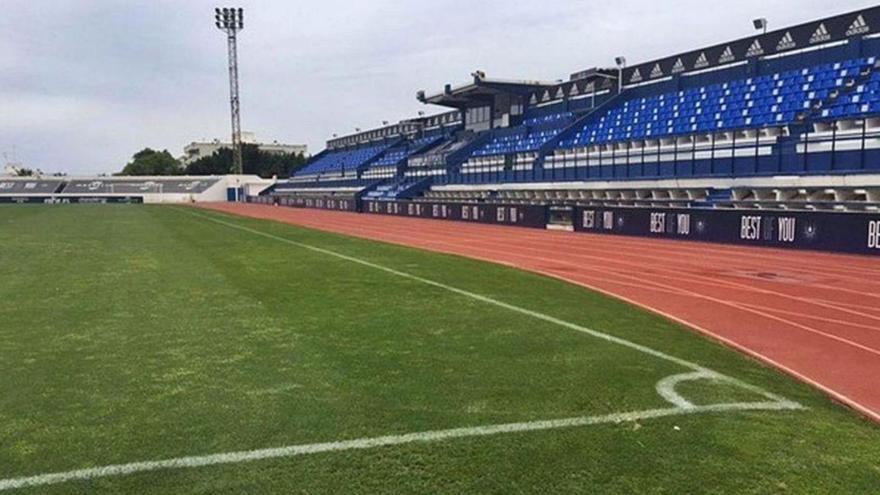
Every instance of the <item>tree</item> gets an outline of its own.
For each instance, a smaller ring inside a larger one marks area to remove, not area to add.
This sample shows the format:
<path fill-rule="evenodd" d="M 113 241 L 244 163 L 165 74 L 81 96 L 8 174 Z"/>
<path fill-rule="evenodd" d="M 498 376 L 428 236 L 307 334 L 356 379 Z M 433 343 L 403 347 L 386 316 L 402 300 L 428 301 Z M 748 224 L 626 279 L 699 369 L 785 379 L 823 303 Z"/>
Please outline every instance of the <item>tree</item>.
<path fill-rule="evenodd" d="M 221 148 L 208 156 L 204 156 L 188 164 L 183 172 L 187 175 L 225 175 L 231 173 L 233 160 L 231 148 Z"/>
<path fill-rule="evenodd" d="M 276 154 L 263 152 L 257 149 L 246 155 L 243 150 L 244 171 L 248 174 L 254 174 L 264 178 L 269 178 L 274 176 L 281 177 L 286 177 L 293 171 L 298 170 L 304 166 L 307 160 L 302 154 Z"/>
<path fill-rule="evenodd" d="M 27 168 L 21 168 L 16 171 L 17 176 L 22 177 L 27 177 L 34 176 L 35 174 L 34 170 Z"/>
<path fill-rule="evenodd" d="M 133 155 L 132 161 L 128 163 L 118 175 L 129 176 L 151 176 L 178 175 L 182 173 L 182 169 L 180 163 L 166 150 L 158 151 L 146 148 Z"/>
<path fill-rule="evenodd" d="M 297 170 L 303 166 L 307 160 L 302 154 L 279 154 L 264 152 L 256 145 L 248 143 L 243 145 L 242 150 L 243 173 L 252 174 L 267 178 L 274 176 L 285 177 L 293 170 Z M 228 148 L 221 148 L 209 156 L 202 157 L 186 166 L 185 173 L 188 175 L 223 175 L 231 173 L 233 162 L 232 150 Z"/>

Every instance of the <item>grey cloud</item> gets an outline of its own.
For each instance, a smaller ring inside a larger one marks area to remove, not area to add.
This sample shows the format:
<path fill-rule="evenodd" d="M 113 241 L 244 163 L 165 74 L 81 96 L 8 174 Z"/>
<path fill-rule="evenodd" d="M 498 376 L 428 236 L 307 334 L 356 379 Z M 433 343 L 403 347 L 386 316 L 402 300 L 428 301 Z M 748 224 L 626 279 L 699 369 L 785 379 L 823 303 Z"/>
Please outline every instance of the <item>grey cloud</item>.
<path fill-rule="evenodd" d="M 434 0 L 430 1 L 248 0 L 237 3 L 246 9 L 246 27 L 240 42 L 243 126 L 261 138 L 307 143 L 316 153 L 330 135 L 409 116 L 424 108 L 414 99 L 416 89 L 439 90 L 445 82 L 461 82 L 477 67 L 496 77 L 557 79 L 584 68 L 611 63 L 614 56 L 622 53 L 635 62 L 750 34 L 750 18 L 761 15 L 778 27 L 868 6 L 872 2 L 800 0 L 771 2 L 750 0 L 720 4 L 694 0 L 669 1 L 621 0 L 603 6 L 587 1 Z M 190 140 L 227 136 L 229 131 L 224 39 L 212 24 L 213 1 L 4 0 L 0 26 L 0 152 L 16 148 L 20 158 L 31 166 L 72 173 L 114 172 L 141 147 L 167 148 L 176 154 Z"/>

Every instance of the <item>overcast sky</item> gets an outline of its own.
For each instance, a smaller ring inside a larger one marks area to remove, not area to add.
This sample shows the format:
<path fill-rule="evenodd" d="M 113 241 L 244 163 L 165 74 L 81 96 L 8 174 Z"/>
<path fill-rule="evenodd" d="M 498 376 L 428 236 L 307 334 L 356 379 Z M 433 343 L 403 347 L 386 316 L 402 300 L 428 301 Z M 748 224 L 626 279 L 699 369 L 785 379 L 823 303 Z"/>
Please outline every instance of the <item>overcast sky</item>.
<path fill-rule="evenodd" d="M 314 154 L 333 133 L 343 134 L 415 115 L 420 110 L 437 112 L 415 101 L 416 90 L 440 91 L 445 83 L 465 83 L 471 71 L 482 68 L 490 77 L 554 80 L 588 67 L 613 65 L 613 56 L 623 53 L 632 64 L 752 34 L 751 18 L 767 16 L 773 29 L 869 6 L 874 2 L 849 0 L 743 0 L 723 2 L 700 0 L 617 0 L 610 3 L 555 0 L 368 0 L 241 0 L 246 24 L 239 43 L 243 130 L 256 132 L 258 140 L 308 144 Z M 74 174 L 117 172 L 135 151 L 147 146 L 182 154 L 182 147 L 193 140 L 229 138 L 229 117 L 225 41 L 213 24 L 214 2 L 198 0 L 0 0 L 0 151 L 31 167 Z"/>

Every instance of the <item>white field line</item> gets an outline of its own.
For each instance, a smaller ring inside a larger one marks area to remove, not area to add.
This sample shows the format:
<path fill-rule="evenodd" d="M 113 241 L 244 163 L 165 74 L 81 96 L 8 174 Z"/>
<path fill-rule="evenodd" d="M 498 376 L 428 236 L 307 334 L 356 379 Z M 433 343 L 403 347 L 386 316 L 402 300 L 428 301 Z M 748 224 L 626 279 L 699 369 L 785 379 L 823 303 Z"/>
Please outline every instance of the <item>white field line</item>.
<path fill-rule="evenodd" d="M 771 400 L 786 401 L 785 399 L 694 363 L 634 342 L 573 323 L 542 313 L 511 304 L 435 281 L 358 258 L 285 238 L 199 213 L 187 212 L 194 216 L 235 229 L 318 253 L 344 260 L 428 285 L 494 306 L 499 307 L 562 327 L 592 336 L 592 337 L 619 345 L 677 364 L 694 371 L 708 374 L 748 388 Z"/>
<path fill-rule="evenodd" d="M 779 411 L 804 409 L 801 405 L 762 389 L 688 361 L 636 343 L 537 312 L 364 260 L 277 236 L 205 215 L 190 213 L 195 216 L 233 228 L 406 278 L 582 333 L 678 364 L 693 371 L 664 378 L 656 384 L 657 393 L 676 407 L 668 408 L 550 420 L 469 427 L 291 446 L 150 461 L 137 462 L 0 480 L 0 491 L 117 476 L 154 471 L 248 462 L 265 459 L 282 458 L 329 452 L 366 449 L 406 444 L 431 442 L 462 438 L 558 429 L 612 423 L 632 422 L 641 420 L 701 413 L 712 413 L 746 411 Z M 768 401 L 701 405 L 694 405 L 675 391 L 676 385 L 682 382 L 704 379 L 732 384 L 764 397 Z"/>
<path fill-rule="evenodd" d="M 800 408 L 800 405 L 782 397 L 700 365 L 631 341 L 560 319 L 552 316 L 438 282 L 362 259 L 264 232 L 211 216 L 189 211 L 191 215 L 235 229 L 347 261 L 415 281 L 521 314 L 619 345 L 674 363 L 693 370 L 698 378 L 711 378 L 724 381 L 748 390 L 773 401 Z"/>
<path fill-rule="evenodd" d="M 285 458 L 330 452 L 367 449 L 416 443 L 425 443 L 456 439 L 569 428 L 612 423 L 621 423 L 658 418 L 701 413 L 713 413 L 743 411 L 776 411 L 796 409 L 796 404 L 775 401 L 763 402 L 719 404 L 703 406 L 679 407 L 541 421 L 524 422 L 429 431 L 331 442 L 306 444 L 264 449 L 185 457 L 163 460 L 111 465 L 101 467 L 0 480 L 0 491 L 86 480 L 163 470 L 201 467 L 225 464 L 234 464 L 269 459 Z"/>
<path fill-rule="evenodd" d="M 672 404 L 683 409 L 691 409 L 696 406 L 678 393 L 674 388 L 680 383 L 686 381 L 690 381 L 706 379 L 713 379 L 714 375 L 698 371 L 699 372 L 685 373 L 671 376 L 661 379 L 656 385 L 656 390 L 661 397 Z"/>

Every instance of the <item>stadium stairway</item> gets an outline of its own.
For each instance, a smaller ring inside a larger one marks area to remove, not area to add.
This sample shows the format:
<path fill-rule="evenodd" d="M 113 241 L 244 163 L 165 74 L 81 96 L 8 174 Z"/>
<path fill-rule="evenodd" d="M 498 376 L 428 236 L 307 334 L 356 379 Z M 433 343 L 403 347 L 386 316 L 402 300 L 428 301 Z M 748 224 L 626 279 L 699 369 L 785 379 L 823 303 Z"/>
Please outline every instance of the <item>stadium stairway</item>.
<path fill-rule="evenodd" d="M 407 199 L 411 199 L 422 194 L 425 191 L 429 189 L 433 181 L 430 177 L 424 178 L 403 177 L 386 181 L 365 192 L 361 195 L 361 199 L 366 200 L 378 200 L 383 201 Z"/>
<path fill-rule="evenodd" d="M 558 134 L 538 149 L 538 156 L 534 166 L 537 171 L 544 172 L 545 158 L 552 152 L 559 147 L 562 142 L 572 139 L 577 132 L 598 117 L 602 116 L 608 108 L 612 108 L 621 98 L 626 93 L 618 93 L 610 96 L 603 100 L 596 106 L 588 109 L 584 114 L 577 118 Z M 563 170 L 563 174 L 570 173 L 566 170 Z M 571 179 L 576 178 L 572 176 L 567 178 Z"/>
<path fill-rule="evenodd" d="M 445 155 L 443 159 L 445 171 L 437 181 L 445 183 L 449 182 L 451 178 L 459 175 L 462 166 L 474 152 L 484 146 L 490 141 L 492 136 L 490 132 L 475 133 L 472 131 L 458 131 L 452 135 L 449 139 L 438 145 L 432 147 L 432 151 L 438 149 L 456 142 L 464 142 L 464 144 Z M 418 167 L 409 166 L 405 175 L 409 178 L 420 176 Z"/>
<path fill-rule="evenodd" d="M 492 138 L 492 133 L 482 133 L 477 135 L 464 146 L 453 152 L 448 155 L 446 160 L 447 168 L 455 167 L 458 168 L 477 150 L 485 146 Z"/>
<path fill-rule="evenodd" d="M 710 188 L 707 195 L 704 199 L 691 202 L 689 206 L 697 208 L 713 208 L 721 206 L 729 205 L 734 198 L 734 194 L 732 189 L 722 189 Z"/>
<path fill-rule="evenodd" d="M 379 178 L 388 179 L 398 176 L 405 171 L 407 162 L 409 157 L 421 153 L 430 149 L 443 140 L 443 135 L 436 135 L 412 140 L 403 139 L 387 149 L 382 155 L 375 160 L 366 164 L 360 171 L 360 176 L 364 178 Z"/>

